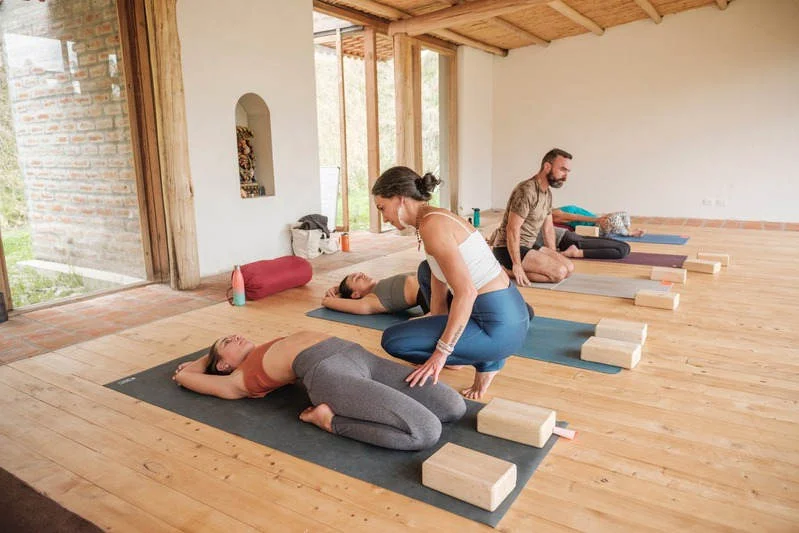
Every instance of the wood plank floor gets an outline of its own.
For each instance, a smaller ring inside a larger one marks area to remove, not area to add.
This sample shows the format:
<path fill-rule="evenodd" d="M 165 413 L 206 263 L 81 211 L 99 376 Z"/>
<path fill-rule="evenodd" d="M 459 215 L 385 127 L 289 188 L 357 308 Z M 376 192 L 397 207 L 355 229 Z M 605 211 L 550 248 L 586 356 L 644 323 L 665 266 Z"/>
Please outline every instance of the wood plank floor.
<path fill-rule="evenodd" d="M 692 254 L 700 250 L 729 252 L 734 261 L 717 276 L 690 272 L 676 312 L 634 306 L 630 300 L 526 289 L 523 294 L 540 316 L 590 322 L 609 317 L 647 321 L 651 329 L 640 365 L 632 371 L 606 375 L 512 356 L 490 390 L 491 395 L 552 407 L 579 432 L 577 440 L 558 442 L 498 527 L 502 531 L 799 531 L 799 268 L 799 232 L 653 226 L 650 231 L 691 234 L 688 246 L 634 245 L 636 251 Z M 76 513 L 113 531 L 487 531 L 488 527 L 201 424 L 109 390 L 103 384 L 207 346 L 218 336 L 238 330 L 258 342 L 301 329 L 317 329 L 355 340 L 382 356 L 380 332 L 304 317 L 304 312 L 316 307 L 324 291 L 353 267 L 322 273 L 309 285 L 238 308 L 216 304 L 0 367 L 0 465 Z M 368 260 L 358 267 L 377 276 L 414 269 L 422 254 L 412 249 Z M 646 278 L 649 267 L 577 261 L 577 272 Z M 444 371 L 443 379 L 457 388 L 471 383 L 472 371 Z"/>

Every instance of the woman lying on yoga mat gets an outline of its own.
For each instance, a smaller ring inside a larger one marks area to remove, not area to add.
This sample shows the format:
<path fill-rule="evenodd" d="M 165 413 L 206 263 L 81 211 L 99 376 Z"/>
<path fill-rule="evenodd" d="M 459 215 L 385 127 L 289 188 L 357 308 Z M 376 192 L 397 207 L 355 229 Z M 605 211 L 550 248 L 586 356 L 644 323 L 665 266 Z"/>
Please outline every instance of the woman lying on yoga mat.
<path fill-rule="evenodd" d="M 616 234 L 624 236 L 640 237 L 645 234 L 645 230 L 640 229 L 630 230 L 631 223 L 629 215 L 625 212 L 617 212 L 598 215 L 575 205 L 570 205 L 552 209 L 553 223 L 557 224 L 569 226 L 573 231 L 577 225 L 595 226 L 599 227 L 600 235 L 604 237 L 610 234 Z"/>
<path fill-rule="evenodd" d="M 321 302 L 324 307 L 347 313 L 365 315 L 401 312 L 416 306 L 421 306 L 425 315 L 429 310 L 427 304 L 420 291 L 418 279 L 415 274 L 410 273 L 400 274 L 378 281 L 362 272 L 358 272 L 346 275 L 339 285 L 329 288 Z"/>
<path fill-rule="evenodd" d="M 439 180 L 429 173 L 422 177 L 406 167 L 393 167 L 382 174 L 372 187 L 375 204 L 386 220 L 399 229 L 411 226 L 415 228 L 419 244 L 424 244 L 427 260 L 420 264 L 417 275 L 422 292 L 430 305 L 431 315 L 390 327 L 383 333 L 382 346 L 391 355 L 421 365 L 406 378 L 412 387 L 423 386 L 430 377 L 435 384 L 444 365 L 473 365 L 476 370 L 473 385 L 462 392 L 469 398 L 481 398 L 507 357 L 523 346 L 532 314 L 515 285 L 511 284 L 482 235 L 463 219 L 446 210 L 427 205 Z M 448 306 L 448 288 L 453 296 Z"/>
<path fill-rule="evenodd" d="M 602 259 L 622 259 L 631 253 L 629 244 L 623 241 L 610 238 L 582 236 L 574 232 L 558 227 L 554 227 L 557 250 L 565 256 L 571 258 Z M 543 236 L 540 232 L 535 245 L 543 246 Z"/>
<path fill-rule="evenodd" d="M 231 335 L 218 339 L 211 347 L 209 353 L 196 360 L 180 364 L 172 377 L 178 384 L 193 391 L 226 399 L 257 398 L 285 385 L 301 380 L 313 405 L 299 414 L 301 420 L 315 425 L 328 432 L 387 448 L 403 450 L 420 450 L 434 445 L 439 439 L 443 422 L 455 421 L 465 414 L 466 404 L 455 390 L 442 382 L 433 386 L 412 388 L 404 381 L 409 369 L 395 362 L 380 358 L 355 343 L 319 332 L 303 331 L 256 346 L 240 335 Z"/>

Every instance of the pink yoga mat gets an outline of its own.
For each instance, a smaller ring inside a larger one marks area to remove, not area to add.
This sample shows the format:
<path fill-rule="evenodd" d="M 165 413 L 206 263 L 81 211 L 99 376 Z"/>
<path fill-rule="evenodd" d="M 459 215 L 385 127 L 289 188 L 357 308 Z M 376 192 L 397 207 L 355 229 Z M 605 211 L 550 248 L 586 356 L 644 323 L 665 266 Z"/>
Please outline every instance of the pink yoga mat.
<path fill-rule="evenodd" d="M 631 252 L 628 256 L 622 259 L 589 259 L 595 261 L 599 261 L 632 264 L 655 266 L 666 267 L 681 268 L 687 257 L 686 255 L 680 255 L 638 252 Z"/>

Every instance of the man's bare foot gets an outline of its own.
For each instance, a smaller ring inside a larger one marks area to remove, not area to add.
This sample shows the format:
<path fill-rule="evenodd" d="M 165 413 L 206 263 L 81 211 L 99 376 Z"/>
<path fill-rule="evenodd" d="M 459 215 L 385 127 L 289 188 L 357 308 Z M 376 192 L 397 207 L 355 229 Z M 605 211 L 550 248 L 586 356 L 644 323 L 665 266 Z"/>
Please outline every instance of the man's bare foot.
<path fill-rule="evenodd" d="M 301 412 L 299 418 L 304 422 L 313 424 L 326 431 L 332 434 L 332 418 L 336 415 L 327 404 L 323 403 L 316 406 L 312 406 L 307 408 Z"/>
<path fill-rule="evenodd" d="M 580 258 L 584 257 L 583 250 L 579 249 L 576 245 L 571 245 L 565 250 L 560 253 L 565 256 L 571 258 Z"/>
<path fill-rule="evenodd" d="M 642 229 L 637 229 L 631 233 L 631 236 L 636 237 L 642 237 L 644 234 L 645 236 L 646 231 Z"/>
<path fill-rule="evenodd" d="M 487 390 L 494 377 L 499 371 L 494 371 L 492 372 L 476 372 L 474 382 L 472 386 L 461 391 L 466 398 L 473 399 L 480 399 Z"/>

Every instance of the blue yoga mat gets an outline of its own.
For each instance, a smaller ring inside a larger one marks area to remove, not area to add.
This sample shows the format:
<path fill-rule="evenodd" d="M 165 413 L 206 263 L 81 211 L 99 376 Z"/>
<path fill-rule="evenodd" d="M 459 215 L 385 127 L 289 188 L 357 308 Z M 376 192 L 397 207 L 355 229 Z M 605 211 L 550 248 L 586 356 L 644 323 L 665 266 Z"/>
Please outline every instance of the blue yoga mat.
<path fill-rule="evenodd" d="M 615 234 L 611 234 L 611 237 L 615 239 L 630 242 L 652 243 L 661 244 L 665 244 L 682 245 L 686 244 L 689 239 L 687 236 L 666 234 L 646 234 L 641 237 L 623 236 Z"/>
<path fill-rule="evenodd" d="M 615 374 L 621 371 L 621 367 L 580 360 L 580 350 L 583 343 L 590 337 L 594 335 L 595 325 L 591 324 L 536 316 L 533 320 L 522 348 L 516 355 L 528 358 L 610 374 Z M 306 316 L 354 325 L 382 331 L 393 325 L 404 322 L 411 317 L 408 313 L 370 315 L 355 315 L 332 310 L 323 307 L 307 312 Z"/>

